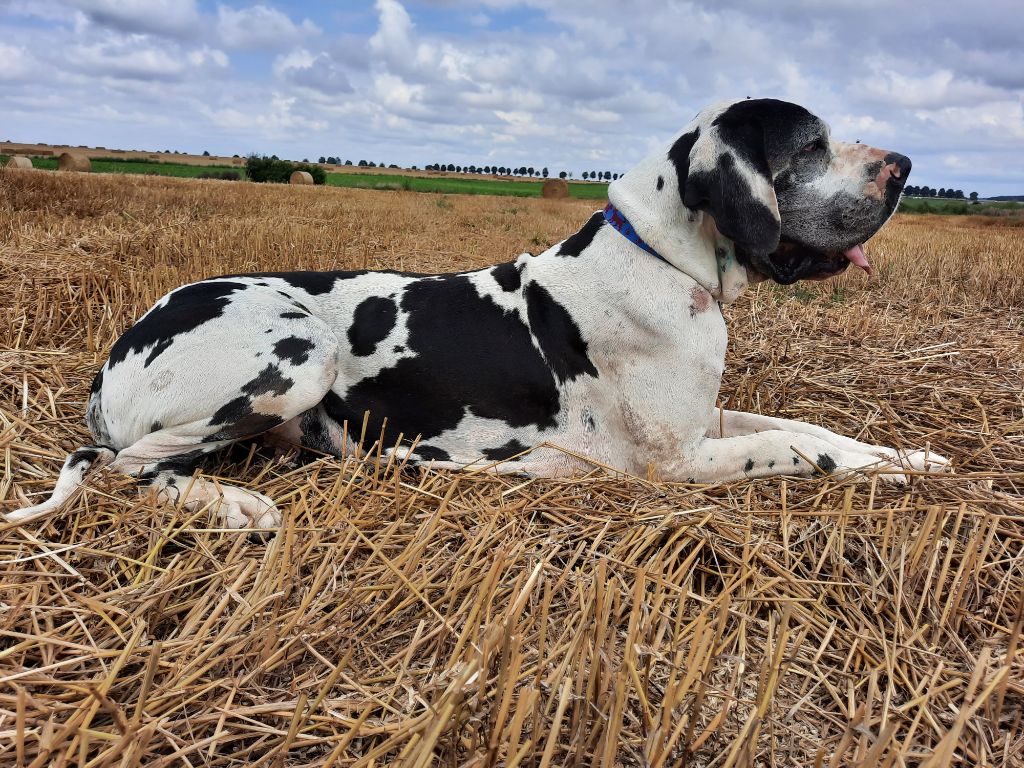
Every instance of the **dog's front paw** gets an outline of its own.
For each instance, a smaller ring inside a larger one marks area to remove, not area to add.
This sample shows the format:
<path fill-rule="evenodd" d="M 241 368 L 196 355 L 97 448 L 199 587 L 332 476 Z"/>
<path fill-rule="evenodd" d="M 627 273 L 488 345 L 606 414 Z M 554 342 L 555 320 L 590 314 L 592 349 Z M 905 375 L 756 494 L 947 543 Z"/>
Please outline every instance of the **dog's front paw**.
<path fill-rule="evenodd" d="M 862 480 L 868 480 L 873 476 L 877 476 L 879 480 L 885 483 L 901 486 L 908 485 L 908 479 L 904 472 L 905 468 L 889 459 L 866 453 L 843 452 L 840 456 L 840 461 L 830 474 L 843 478 L 851 476 Z"/>

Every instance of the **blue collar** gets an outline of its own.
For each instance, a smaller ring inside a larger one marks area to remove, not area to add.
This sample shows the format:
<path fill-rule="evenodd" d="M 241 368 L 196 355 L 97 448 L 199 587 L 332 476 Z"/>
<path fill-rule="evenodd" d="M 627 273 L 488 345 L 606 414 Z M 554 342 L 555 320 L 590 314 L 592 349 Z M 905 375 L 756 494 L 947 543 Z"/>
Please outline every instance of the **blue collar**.
<path fill-rule="evenodd" d="M 618 232 L 628 240 L 662 261 L 671 265 L 672 264 L 642 239 L 622 212 L 609 202 L 606 206 L 603 214 L 606 221 Z"/>

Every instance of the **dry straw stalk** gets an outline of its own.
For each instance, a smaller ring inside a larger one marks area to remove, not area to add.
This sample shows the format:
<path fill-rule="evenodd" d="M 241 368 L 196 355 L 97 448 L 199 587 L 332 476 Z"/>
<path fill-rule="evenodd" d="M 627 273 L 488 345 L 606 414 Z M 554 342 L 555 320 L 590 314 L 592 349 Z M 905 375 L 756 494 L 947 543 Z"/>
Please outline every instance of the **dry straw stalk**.
<path fill-rule="evenodd" d="M 931 448 L 955 459 L 955 476 L 916 476 L 909 490 L 820 479 L 757 481 L 705 488 L 595 472 L 566 482 L 409 470 L 381 461 L 325 460 L 293 469 L 244 445 L 206 471 L 273 496 L 287 512 L 285 529 L 266 544 L 212 526 L 210 514 L 158 509 L 125 478 L 99 474 L 65 511 L 44 522 L 0 530 L 0 766 L 431 766 L 1020 766 L 1024 733 L 1024 553 L 1022 347 L 1019 309 L 1024 296 L 1019 227 L 932 218 L 900 218 L 870 246 L 877 276 L 784 290 L 762 285 L 729 311 L 732 339 L 723 403 L 808 420 L 877 442 Z M 65 452 L 88 439 L 81 418 L 91 379 L 113 339 L 163 292 L 189 279 L 233 271 L 339 267 L 444 270 L 484 265 L 556 241 L 581 224 L 592 206 L 580 202 L 454 197 L 441 209 L 433 196 L 324 189 L 314 198 L 283 187 L 243 185 L 227 189 L 178 179 L 0 173 L 0 443 L 2 508 L 49 491 Z"/>

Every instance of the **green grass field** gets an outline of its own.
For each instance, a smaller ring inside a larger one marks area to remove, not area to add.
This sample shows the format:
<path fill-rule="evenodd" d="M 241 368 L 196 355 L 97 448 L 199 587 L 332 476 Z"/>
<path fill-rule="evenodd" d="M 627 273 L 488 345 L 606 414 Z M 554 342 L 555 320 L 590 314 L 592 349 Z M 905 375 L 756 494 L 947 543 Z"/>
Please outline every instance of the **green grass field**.
<path fill-rule="evenodd" d="M 170 163 L 154 161 L 139 161 L 115 159 L 91 159 L 93 171 L 99 173 L 153 174 L 189 178 L 195 177 L 203 173 L 227 171 L 234 171 L 238 173 L 244 178 L 244 167 L 220 165 L 201 166 L 178 163 Z M 55 157 L 40 158 L 32 158 L 33 168 L 48 170 L 57 170 L 59 160 Z"/>
<path fill-rule="evenodd" d="M 1024 203 L 1010 201 L 998 202 L 981 201 L 976 204 L 968 200 L 933 198 L 903 197 L 900 203 L 899 212 L 914 214 L 971 215 L 1006 215 L 1006 212 L 1019 212 L 1024 211 Z"/>
<path fill-rule="evenodd" d="M 328 173 L 326 184 L 333 186 L 386 190 L 407 190 L 411 191 L 456 194 L 476 194 L 502 196 L 540 197 L 543 181 L 513 181 L 484 178 L 477 179 L 409 176 L 393 174 Z M 569 182 L 570 197 L 585 199 L 605 199 L 607 195 L 607 185 L 598 183 L 577 183 Z"/>

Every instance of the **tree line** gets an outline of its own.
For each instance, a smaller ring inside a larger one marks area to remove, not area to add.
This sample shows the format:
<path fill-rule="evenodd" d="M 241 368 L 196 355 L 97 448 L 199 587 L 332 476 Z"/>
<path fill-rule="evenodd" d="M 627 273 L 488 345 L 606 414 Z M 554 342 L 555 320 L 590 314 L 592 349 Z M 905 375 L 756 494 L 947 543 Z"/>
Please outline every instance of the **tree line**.
<path fill-rule="evenodd" d="M 908 196 L 917 197 L 929 197 L 951 199 L 966 199 L 963 191 L 958 189 L 946 188 L 933 189 L 927 186 L 917 186 L 909 185 L 904 188 L 904 194 Z M 968 197 L 973 201 L 978 201 L 978 192 L 971 192 Z"/>
<path fill-rule="evenodd" d="M 451 163 L 436 163 L 423 166 L 426 171 L 509 176 L 523 176 L 533 178 L 548 178 L 550 174 L 547 167 L 539 169 L 525 166 L 518 167 L 490 165 L 458 165 Z M 356 163 L 350 160 L 342 160 L 335 156 L 320 156 L 318 163 L 323 164 L 342 165 L 369 168 L 381 168 L 398 169 L 399 165 L 391 164 L 387 165 L 383 162 L 378 163 L 361 159 Z M 619 178 L 620 174 L 609 171 L 585 171 L 580 175 L 583 180 L 600 180 L 611 181 Z M 558 172 L 558 177 L 562 179 L 573 178 L 573 171 L 563 171 Z M 409 170 L 419 170 L 414 164 Z"/>

